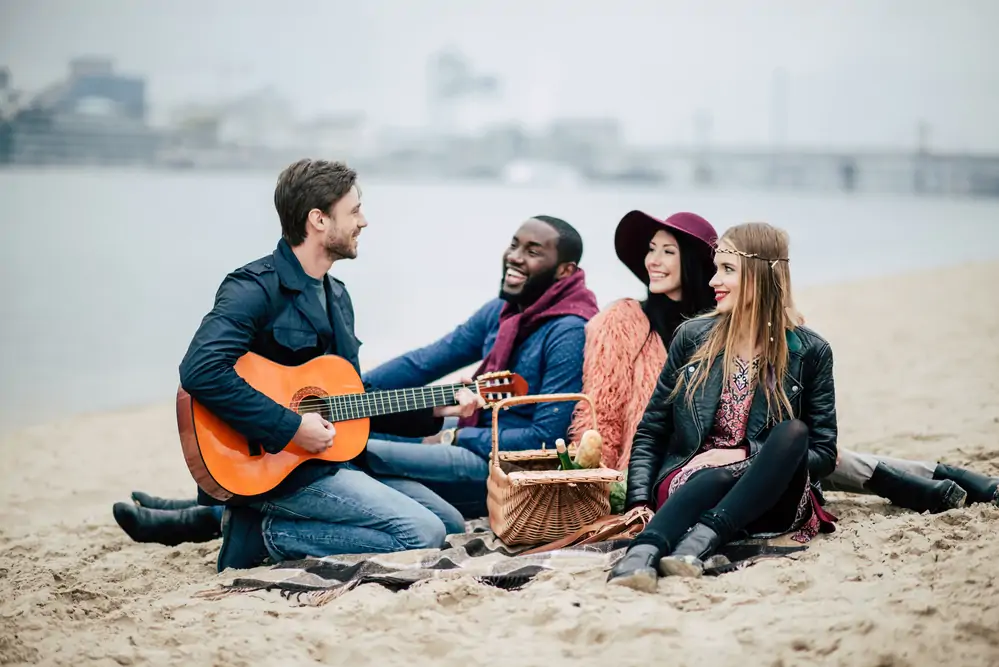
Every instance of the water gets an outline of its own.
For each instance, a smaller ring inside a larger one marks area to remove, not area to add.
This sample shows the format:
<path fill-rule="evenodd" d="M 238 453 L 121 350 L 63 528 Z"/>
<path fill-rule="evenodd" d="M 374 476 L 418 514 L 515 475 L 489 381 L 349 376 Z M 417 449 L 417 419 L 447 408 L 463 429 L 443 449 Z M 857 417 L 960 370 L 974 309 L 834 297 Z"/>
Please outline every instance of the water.
<path fill-rule="evenodd" d="M 211 306 L 217 285 L 229 270 L 272 251 L 280 233 L 271 198 L 276 174 L 159 173 L 103 170 L 0 171 L 0 343 L 3 349 L 0 388 L 0 431 L 83 412 L 172 400 L 177 384 L 177 366 L 202 316 Z M 622 296 L 640 296 L 643 288 L 616 259 L 611 239 L 619 217 L 634 208 L 663 213 L 692 209 L 708 218 L 719 230 L 745 220 L 765 220 L 786 228 L 792 237 L 792 272 L 798 286 L 999 257 L 999 204 L 983 201 L 731 192 L 685 192 L 619 188 L 550 189 L 460 185 L 409 185 L 363 182 L 364 202 L 370 224 L 360 237 L 360 258 L 336 264 L 332 272 L 347 283 L 355 306 L 362 364 L 367 366 L 431 341 L 465 319 L 499 288 L 501 253 L 519 222 L 535 214 L 563 216 L 578 228 L 586 243 L 582 265 L 602 305 Z"/>

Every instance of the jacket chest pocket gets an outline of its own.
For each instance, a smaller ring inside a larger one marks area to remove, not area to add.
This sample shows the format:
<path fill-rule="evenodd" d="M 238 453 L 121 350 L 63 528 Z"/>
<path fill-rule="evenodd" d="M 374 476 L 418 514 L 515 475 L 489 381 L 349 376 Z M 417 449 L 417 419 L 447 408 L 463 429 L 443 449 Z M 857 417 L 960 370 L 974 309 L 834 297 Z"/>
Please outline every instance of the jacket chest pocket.
<path fill-rule="evenodd" d="M 299 329 L 280 327 L 275 326 L 273 330 L 273 336 L 276 343 L 280 346 L 292 352 L 299 352 L 312 350 L 318 347 L 319 341 L 318 334 L 312 330 Z"/>
<path fill-rule="evenodd" d="M 271 332 L 274 344 L 278 348 L 280 357 L 287 359 L 287 363 L 292 364 L 304 363 L 321 352 L 320 348 L 321 342 L 318 332 L 312 326 L 299 312 L 294 306 L 289 305 L 275 320 Z"/>
<path fill-rule="evenodd" d="M 289 305 L 278 316 L 275 320 L 272 327 L 272 336 L 277 346 L 297 356 L 305 352 L 314 350 L 319 347 L 320 341 L 318 333 L 312 325 L 299 312 L 293 305 Z"/>
<path fill-rule="evenodd" d="M 271 333 L 273 345 L 275 349 L 275 360 L 287 366 L 296 366 L 307 362 L 322 354 L 320 338 L 314 330 L 298 329 L 279 327 L 274 327 Z"/>

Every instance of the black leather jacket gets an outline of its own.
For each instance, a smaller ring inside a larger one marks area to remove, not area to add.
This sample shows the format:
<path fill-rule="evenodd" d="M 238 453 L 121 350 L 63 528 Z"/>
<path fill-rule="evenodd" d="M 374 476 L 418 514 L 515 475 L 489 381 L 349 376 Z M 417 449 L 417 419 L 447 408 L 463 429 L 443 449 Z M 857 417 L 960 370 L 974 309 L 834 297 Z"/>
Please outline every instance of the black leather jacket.
<path fill-rule="evenodd" d="M 688 363 L 711 329 L 714 320 L 709 316 L 686 321 L 677 329 L 669 348 L 667 361 L 635 435 L 629 465 L 627 505 L 652 504 L 653 489 L 674 470 L 681 467 L 695 455 L 712 429 L 722 387 L 723 371 L 720 357 L 713 364 L 708 378 L 699 390 L 692 407 L 687 403 L 685 387 L 672 401 L 670 397 L 679 373 L 692 373 L 697 366 Z M 790 356 L 784 384 L 795 418 L 802 420 L 809 428 L 808 468 L 813 482 L 821 479 L 834 471 L 837 455 L 837 428 L 832 351 L 827 341 L 805 326 L 786 332 Z M 774 424 L 767 422 L 767 407 L 764 392 L 756 391 L 752 402 L 746 433 L 751 456 L 759 450 Z"/>

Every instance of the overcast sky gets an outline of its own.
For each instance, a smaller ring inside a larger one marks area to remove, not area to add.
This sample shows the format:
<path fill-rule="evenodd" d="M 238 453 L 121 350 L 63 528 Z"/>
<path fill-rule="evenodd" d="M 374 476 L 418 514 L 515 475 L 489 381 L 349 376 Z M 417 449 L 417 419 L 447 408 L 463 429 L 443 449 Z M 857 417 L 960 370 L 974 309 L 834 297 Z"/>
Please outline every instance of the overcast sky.
<path fill-rule="evenodd" d="M 931 145 L 940 148 L 999 152 L 999 0 L 839 0 L 831 2 L 792 0 L 519 0 L 369 0 L 310 2 L 295 0 L 0 0 L 0 65 L 10 66 L 17 86 L 33 91 L 63 75 L 68 59 L 81 54 L 111 55 L 121 71 L 148 77 L 150 101 L 159 111 L 189 101 L 272 84 L 294 102 L 302 117 L 331 110 L 361 110 L 379 124 L 418 126 L 426 121 L 425 62 L 429 53 L 449 45 L 463 50 L 482 71 L 503 77 L 503 97 L 476 111 L 491 118 L 516 117 L 537 125 L 557 115 L 616 115 L 625 122 L 629 138 L 638 141 L 691 142 L 694 111 L 704 108 L 712 113 L 714 143 L 764 144 L 770 141 L 771 80 L 776 67 L 789 73 L 787 143 L 832 146 L 874 145 L 911 147 L 919 118 L 932 125 Z"/>

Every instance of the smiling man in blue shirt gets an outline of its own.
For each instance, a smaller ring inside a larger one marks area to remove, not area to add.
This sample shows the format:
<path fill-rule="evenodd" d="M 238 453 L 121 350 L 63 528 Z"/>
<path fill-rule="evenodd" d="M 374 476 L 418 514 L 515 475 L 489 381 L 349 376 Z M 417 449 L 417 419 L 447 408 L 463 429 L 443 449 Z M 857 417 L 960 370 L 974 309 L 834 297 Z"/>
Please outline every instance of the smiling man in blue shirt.
<path fill-rule="evenodd" d="M 366 380 L 386 389 L 426 385 L 476 362 L 482 362 L 475 374 L 507 369 L 524 377 L 531 395 L 581 392 L 585 325 L 598 311 L 595 295 L 586 287 L 584 272 L 578 267 L 582 254 L 582 239 L 573 227 L 561 219 L 537 215 L 520 225 L 502 256 L 502 278 L 499 296 L 487 302 L 465 322 L 436 342 L 393 359 L 367 373 Z M 396 476 L 423 482 L 468 516 L 485 516 L 486 482 L 491 445 L 491 411 L 481 411 L 459 423 L 448 419 L 442 432 L 421 440 L 373 434 L 367 445 L 366 462 L 377 476 Z M 571 420 L 573 404 L 564 402 L 521 405 L 504 412 L 499 427 L 499 446 L 502 451 L 534 449 L 565 436 Z"/>

